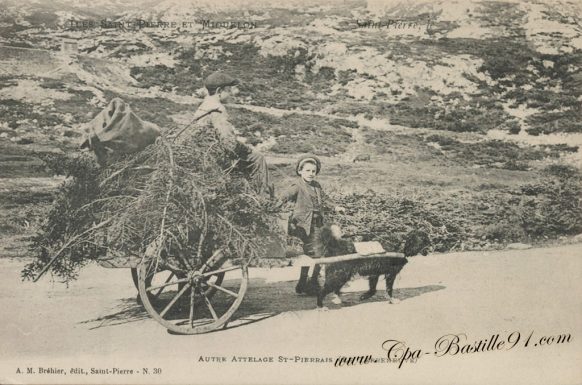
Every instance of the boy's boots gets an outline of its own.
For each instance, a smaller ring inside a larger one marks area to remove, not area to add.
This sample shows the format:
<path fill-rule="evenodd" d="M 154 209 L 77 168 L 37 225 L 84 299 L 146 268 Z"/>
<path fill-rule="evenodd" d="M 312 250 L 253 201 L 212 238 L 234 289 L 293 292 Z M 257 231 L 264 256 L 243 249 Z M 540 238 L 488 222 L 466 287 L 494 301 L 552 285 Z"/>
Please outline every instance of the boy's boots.
<path fill-rule="evenodd" d="M 296 293 L 301 294 L 306 294 L 310 296 L 317 295 L 320 287 L 319 278 L 321 269 L 321 265 L 315 265 L 313 271 L 311 278 L 309 278 L 309 266 L 303 266 L 301 269 L 300 277 L 295 289 Z"/>
<path fill-rule="evenodd" d="M 307 282 L 309 270 L 309 266 L 302 266 L 301 269 L 299 280 L 296 286 L 295 290 L 297 294 L 301 294 L 305 293 Z"/>

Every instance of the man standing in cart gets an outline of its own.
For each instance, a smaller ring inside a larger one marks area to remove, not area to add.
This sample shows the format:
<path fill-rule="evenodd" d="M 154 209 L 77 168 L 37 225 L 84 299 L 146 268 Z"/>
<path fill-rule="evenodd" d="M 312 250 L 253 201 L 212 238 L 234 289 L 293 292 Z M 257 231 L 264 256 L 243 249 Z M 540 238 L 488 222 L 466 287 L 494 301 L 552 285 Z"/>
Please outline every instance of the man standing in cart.
<path fill-rule="evenodd" d="M 239 134 L 234 126 L 230 123 L 228 114 L 223 103 L 227 102 L 238 93 L 238 88 L 239 80 L 232 77 L 225 73 L 217 71 L 209 75 L 204 81 L 204 85 L 208 93 L 201 104 L 198 108 L 193 119 L 199 125 L 215 131 L 219 139 L 226 148 L 236 153 L 240 158 L 241 165 L 250 176 L 254 185 L 255 189 L 258 193 L 264 193 L 273 196 L 273 187 L 270 180 L 267 163 L 263 155 L 255 150 L 246 143 L 246 139 Z"/>

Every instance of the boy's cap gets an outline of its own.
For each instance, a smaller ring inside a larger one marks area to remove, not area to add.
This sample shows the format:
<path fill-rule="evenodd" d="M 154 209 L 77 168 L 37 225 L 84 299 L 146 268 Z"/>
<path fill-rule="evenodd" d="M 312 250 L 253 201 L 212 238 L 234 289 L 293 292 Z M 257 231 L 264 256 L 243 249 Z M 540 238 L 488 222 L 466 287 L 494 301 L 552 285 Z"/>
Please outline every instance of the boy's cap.
<path fill-rule="evenodd" d="M 299 158 L 296 164 L 296 174 L 300 176 L 299 171 L 303 166 L 306 162 L 314 162 L 316 165 L 316 174 L 320 174 L 319 173 L 321 169 L 321 162 L 317 156 L 309 154 L 308 155 L 304 155 Z"/>
<path fill-rule="evenodd" d="M 215 89 L 220 87 L 233 86 L 239 84 L 239 80 L 225 73 L 217 71 L 207 77 L 204 82 L 204 86 L 208 89 Z"/>

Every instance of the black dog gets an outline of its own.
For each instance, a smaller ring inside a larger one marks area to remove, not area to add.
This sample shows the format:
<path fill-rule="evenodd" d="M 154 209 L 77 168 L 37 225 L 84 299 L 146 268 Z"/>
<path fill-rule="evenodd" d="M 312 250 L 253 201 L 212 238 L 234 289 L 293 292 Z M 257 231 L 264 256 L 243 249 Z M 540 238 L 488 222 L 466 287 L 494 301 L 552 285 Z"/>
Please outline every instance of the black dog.
<path fill-rule="evenodd" d="M 367 259 L 333 263 L 326 266 L 325 271 L 325 277 L 322 284 L 316 281 L 318 272 L 314 271 L 314 276 L 312 280 L 312 292 L 317 291 L 317 304 L 319 308 L 323 307 L 323 300 L 329 293 L 335 293 L 334 304 L 342 303 L 339 297 L 341 289 L 356 273 L 363 276 L 369 276 L 369 290 L 359 298 L 363 300 L 368 299 L 376 293 L 376 287 L 381 274 L 385 274 L 387 299 L 392 303 L 393 286 L 396 277 L 407 262 L 406 258 L 386 258 L 379 257 Z M 321 255 L 326 257 L 349 254 L 355 252 L 355 248 L 352 242 L 341 239 L 341 234 L 331 226 L 325 226 L 321 231 L 320 241 Z M 414 230 L 407 235 L 404 250 L 405 257 L 413 256 L 419 253 L 426 255 L 430 242 L 429 237 L 425 232 Z"/>

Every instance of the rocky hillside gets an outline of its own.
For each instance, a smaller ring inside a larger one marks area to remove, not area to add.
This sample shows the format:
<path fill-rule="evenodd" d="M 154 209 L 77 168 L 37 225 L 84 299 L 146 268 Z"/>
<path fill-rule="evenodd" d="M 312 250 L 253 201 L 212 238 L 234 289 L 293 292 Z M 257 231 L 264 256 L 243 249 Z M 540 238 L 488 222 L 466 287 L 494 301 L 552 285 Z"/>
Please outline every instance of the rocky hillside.
<path fill-rule="evenodd" d="M 582 123 L 582 4 L 574 1 L 406 1 L 378 0 L 308 1 L 248 0 L 243 2 L 183 1 L 172 0 L 132 2 L 123 0 L 97 0 L 86 6 L 75 0 L 37 1 L 0 0 L 0 146 L 5 149 L 2 178 L 51 175 L 35 153 L 75 148 L 84 125 L 116 95 L 128 101 L 141 117 L 164 127 L 187 124 L 203 94 L 203 79 L 214 70 L 228 71 L 242 80 L 237 103 L 229 106 L 233 122 L 251 142 L 269 155 L 276 177 L 292 175 L 290 163 L 296 153 L 311 152 L 324 156 L 327 167 L 322 180 L 356 209 L 363 202 L 371 209 L 352 213 L 352 222 L 368 228 L 377 222 L 379 231 L 390 234 L 430 223 L 433 237 L 442 237 L 438 250 L 551 238 L 582 232 L 582 205 L 579 199 L 579 171 L 561 164 L 568 163 L 581 167 Z M 20 223 L 21 206 L 2 206 L 8 223 Z M 370 155 L 372 161 L 356 164 L 351 161 L 360 154 Z M 390 199 L 365 192 L 368 188 L 391 195 Z M 0 194 L 13 194 L 7 186 Z M 401 214 L 403 223 L 391 220 Z"/>
<path fill-rule="evenodd" d="M 128 8 L 120 1 L 88 9 L 66 1 L 34 9 L 4 0 L 0 29 L 3 45 L 45 49 L 55 53 L 61 49 L 63 38 L 77 42 L 83 61 L 93 63 L 93 74 L 103 67 L 130 74 L 134 81 L 112 82 L 103 73 L 96 77 L 111 84 L 93 84 L 97 79 L 83 79 L 84 71 L 73 71 L 80 82 L 119 92 L 128 91 L 127 86 L 180 95 L 189 95 L 201 87 L 202 79 L 217 68 L 228 71 L 243 79 L 242 102 L 259 106 L 318 111 L 343 116 L 362 116 L 368 119 L 386 119 L 392 124 L 441 130 L 482 132 L 497 128 L 515 134 L 523 130 L 532 135 L 557 132 L 582 132 L 580 109 L 582 98 L 582 6 L 573 2 L 554 2 L 542 4 L 536 2 L 442 1 L 431 2 L 365 1 L 325 2 L 318 6 L 308 6 L 299 1 L 285 2 L 286 9 L 276 2 L 247 1 L 242 8 L 211 6 L 212 2 L 178 2 L 168 0 L 137 10 Z M 129 29 L 103 28 L 99 26 L 67 28 L 69 19 L 101 22 L 105 12 L 110 22 L 155 21 L 174 21 L 177 27 Z M 251 28 L 204 28 L 199 20 L 246 22 Z M 395 20 L 407 20 L 407 25 L 386 24 Z"/>

